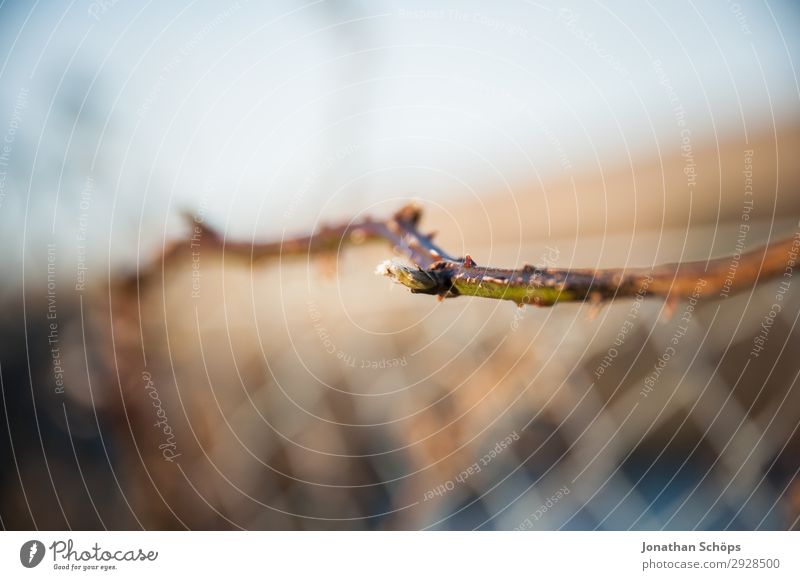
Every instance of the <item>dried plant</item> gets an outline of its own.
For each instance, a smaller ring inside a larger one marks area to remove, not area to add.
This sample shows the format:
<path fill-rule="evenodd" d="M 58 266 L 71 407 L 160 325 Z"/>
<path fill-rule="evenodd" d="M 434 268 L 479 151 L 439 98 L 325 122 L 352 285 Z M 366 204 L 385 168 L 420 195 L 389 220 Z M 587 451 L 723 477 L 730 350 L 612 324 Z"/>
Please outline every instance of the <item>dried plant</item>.
<path fill-rule="evenodd" d="M 280 256 L 300 256 L 339 251 L 343 246 L 371 241 L 389 241 L 396 253 L 407 258 L 411 266 L 389 259 L 378 265 L 376 273 L 386 276 L 416 293 L 436 296 L 440 299 L 457 297 L 462 295 L 512 301 L 519 305 L 551 306 L 558 302 L 587 301 L 595 305 L 614 298 L 641 296 L 657 296 L 672 300 L 691 297 L 702 298 L 735 293 L 756 283 L 782 275 L 786 269 L 794 267 L 800 245 L 799 235 L 762 246 L 736 257 L 736 268 L 732 269 L 733 257 L 726 257 L 698 262 L 666 264 L 650 268 L 569 269 L 539 267 L 528 264 L 516 269 L 479 265 L 469 254 L 461 258 L 452 256 L 433 242 L 433 234 L 423 234 L 418 228 L 422 215 L 421 207 L 409 203 L 387 219 L 377 220 L 370 217 L 344 224 L 324 227 L 310 235 L 263 243 L 228 240 L 209 227 L 193 222 L 196 240 L 216 246 L 226 254 L 257 262 Z M 176 244 L 163 257 L 167 261 L 182 251 L 186 245 Z"/>

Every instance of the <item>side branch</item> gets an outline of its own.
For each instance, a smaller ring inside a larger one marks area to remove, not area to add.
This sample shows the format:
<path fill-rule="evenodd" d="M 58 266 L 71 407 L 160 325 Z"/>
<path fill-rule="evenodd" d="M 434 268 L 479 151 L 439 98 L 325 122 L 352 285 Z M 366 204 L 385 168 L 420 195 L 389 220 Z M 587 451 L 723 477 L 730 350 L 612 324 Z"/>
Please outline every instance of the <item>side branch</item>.
<path fill-rule="evenodd" d="M 433 235 L 424 235 L 418 232 L 417 226 L 421 217 L 421 209 L 413 204 L 409 204 L 394 214 L 391 218 L 384 220 L 376 220 L 370 217 L 344 224 L 332 226 L 325 226 L 313 234 L 269 242 L 249 242 L 225 239 L 213 229 L 202 223 L 195 223 L 191 216 L 187 216 L 195 230 L 195 237 L 204 248 L 215 247 L 231 257 L 244 258 L 255 262 L 278 257 L 299 257 L 323 253 L 336 253 L 345 246 L 380 240 L 391 242 L 396 253 L 403 255 L 421 267 L 428 267 L 441 260 L 458 261 L 436 246 L 432 241 Z M 180 251 L 177 246 L 173 251 Z"/>

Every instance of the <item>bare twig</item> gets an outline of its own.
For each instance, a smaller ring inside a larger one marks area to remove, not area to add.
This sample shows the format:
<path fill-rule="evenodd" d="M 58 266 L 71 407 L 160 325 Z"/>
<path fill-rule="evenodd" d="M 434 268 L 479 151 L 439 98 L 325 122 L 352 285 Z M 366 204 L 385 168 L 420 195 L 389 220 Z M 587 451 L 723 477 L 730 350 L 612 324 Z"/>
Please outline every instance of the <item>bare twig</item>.
<path fill-rule="evenodd" d="M 417 227 L 421 214 L 420 208 L 410 203 L 387 220 L 376 220 L 370 217 L 344 224 L 333 226 L 325 226 L 315 233 L 277 241 L 263 242 L 249 242 L 226 239 L 203 222 L 196 222 L 191 216 L 187 216 L 194 231 L 192 240 L 204 248 L 216 247 L 229 256 L 258 261 L 282 256 L 287 257 L 339 251 L 344 245 L 380 240 L 392 242 L 397 253 L 404 255 L 420 266 L 427 267 L 442 259 L 457 260 L 444 253 L 432 243 L 432 236 L 419 234 Z M 166 254 L 179 253 L 183 249 L 181 245 L 177 245 Z"/>
<path fill-rule="evenodd" d="M 453 257 L 435 244 L 432 235 L 422 234 L 418 229 L 422 211 L 411 203 L 386 220 L 365 219 L 342 225 L 325 227 L 310 235 L 266 243 L 255 243 L 226 240 L 213 230 L 201 224 L 194 224 L 195 236 L 204 247 L 215 246 L 226 254 L 255 262 L 278 256 L 297 256 L 338 251 L 344 245 L 380 240 L 390 241 L 396 253 L 409 259 L 412 266 L 386 260 L 376 271 L 409 288 L 412 293 L 435 295 L 441 299 L 466 295 L 513 301 L 519 305 L 551 306 L 557 302 L 586 301 L 597 303 L 617 297 L 658 296 L 673 299 L 731 294 L 764 280 L 778 276 L 794 267 L 800 247 L 800 234 L 753 250 L 736 258 L 726 257 L 703 262 L 664 265 L 653 268 L 566 269 L 542 268 L 526 264 L 518 270 L 479 266 L 469 255 L 462 258 Z M 164 258 L 180 253 L 180 246 L 175 246 Z"/>
<path fill-rule="evenodd" d="M 663 265 L 652 269 L 619 269 L 615 268 L 595 270 L 540 268 L 526 265 L 521 269 L 506 269 L 478 266 L 473 262 L 440 261 L 428 268 L 410 267 L 388 261 L 379 266 L 379 272 L 408 287 L 415 293 L 434 294 L 444 298 L 465 295 L 510 300 L 520 305 L 550 306 L 558 302 L 589 300 L 595 304 L 616 297 L 657 296 L 674 299 L 691 297 L 698 298 L 734 293 L 760 281 L 782 275 L 788 264 L 793 263 L 800 249 L 800 236 L 759 248 L 741 256 L 738 266 L 733 272 L 731 258 L 722 258 L 705 262 Z"/>

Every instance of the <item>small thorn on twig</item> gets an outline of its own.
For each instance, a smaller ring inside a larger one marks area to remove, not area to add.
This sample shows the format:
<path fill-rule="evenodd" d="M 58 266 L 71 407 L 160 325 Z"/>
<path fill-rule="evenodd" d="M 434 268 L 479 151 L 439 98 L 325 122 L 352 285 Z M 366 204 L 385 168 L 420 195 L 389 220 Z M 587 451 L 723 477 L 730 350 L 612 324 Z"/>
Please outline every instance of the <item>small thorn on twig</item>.
<path fill-rule="evenodd" d="M 403 207 L 395 214 L 395 218 L 398 222 L 415 227 L 418 223 L 422 214 L 422 209 L 417 205 L 413 203 L 410 203 Z"/>
<path fill-rule="evenodd" d="M 472 268 L 476 267 L 476 263 L 475 262 L 469 254 L 467 254 L 464 259 L 464 268 Z"/>
<path fill-rule="evenodd" d="M 350 234 L 350 240 L 355 244 L 360 244 L 364 242 L 367 238 L 366 232 L 362 229 L 354 229 Z"/>
<path fill-rule="evenodd" d="M 182 217 L 189 228 L 190 228 L 192 237 L 204 237 L 211 238 L 214 240 L 221 240 L 220 234 L 214 229 L 210 227 L 204 222 L 203 217 L 199 214 L 186 210 L 182 212 Z"/>
<path fill-rule="evenodd" d="M 320 255 L 319 264 L 320 270 L 323 277 L 330 280 L 336 277 L 338 270 L 338 262 L 337 255 L 332 252 L 327 252 Z"/>
<path fill-rule="evenodd" d="M 674 296 L 670 295 L 666 300 L 663 308 L 661 314 L 661 318 L 662 322 L 668 322 L 671 320 L 677 306 L 678 301 Z"/>
<path fill-rule="evenodd" d="M 589 305 L 589 309 L 587 313 L 587 320 L 592 321 L 596 319 L 599 313 L 602 309 L 602 305 L 603 301 L 602 295 L 598 292 L 591 292 L 588 301 Z"/>

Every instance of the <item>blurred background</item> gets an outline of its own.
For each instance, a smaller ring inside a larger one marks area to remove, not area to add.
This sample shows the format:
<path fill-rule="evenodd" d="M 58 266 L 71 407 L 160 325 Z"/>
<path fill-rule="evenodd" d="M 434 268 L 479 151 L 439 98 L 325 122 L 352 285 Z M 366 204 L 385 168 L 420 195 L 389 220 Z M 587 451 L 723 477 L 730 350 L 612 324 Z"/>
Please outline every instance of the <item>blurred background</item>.
<path fill-rule="evenodd" d="M 423 226 L 450 252 L 496 266 L 637 267 L 731 255 L 731 277 L 741 252 L 800 229 L 799 7 L 792 1 L 706 3 L 325 1 L 136 3 L 116 0 L 45 2 L 0 4 L 0 264 L 0 395 L 0 526 L 11 529 L 794 529 L 800 519 L 800 394 L 797 359 L 800 294 L 791 275 L 700 304 L 620 299 L 598 310 L 576 303 L 540 310 L 466 297 L 441 302 L 412 294 L 371 273 L 392 251 L 381 243 L 318 256 L 251 263 L 208 245 L 193 249 L 186 212 L 230 241 L 249 243 L 286 239 L 350 219 L 387 216 L 411 200 L 424 207 Z"/>

